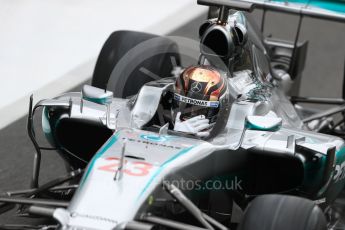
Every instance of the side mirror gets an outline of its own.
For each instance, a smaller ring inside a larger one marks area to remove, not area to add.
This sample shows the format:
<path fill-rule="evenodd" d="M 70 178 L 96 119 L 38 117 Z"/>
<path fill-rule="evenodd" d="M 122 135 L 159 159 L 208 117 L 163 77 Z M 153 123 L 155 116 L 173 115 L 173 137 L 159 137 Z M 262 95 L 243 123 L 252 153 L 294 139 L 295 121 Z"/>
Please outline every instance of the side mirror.
<path fill-rule="evenodd" d="M 259 116 L 247 116 L 245 120 L 245 128 L 250 130 L 267 131 L 275 131 L 279 130 L 282 125 L 282 119 L 280 118 L 275 117 Z"/>
<path fill-rule="evenodd" d="M 244 124 L 244 127 L 239 141 L 235 148 L 237 149 L 237 148 L 241 147 L 242 144 L 247 130 L 267 131 L 275 131 L 279 130 L 282 125 L 282 119 L 277 117 L 259 116 L 246 116 Z"/>
<path fill-rule="evenodd" d="M 82 91 L 82 98 L 85 100 L 93 102 L 99 104 L 104 105 L 111 104 L 113 96 L 113 92 L 109 91 L 106 91 L 102 89 L 87 85 L 84 85 Z"/>
<path fill-rule="evenodd" d="M 82 89 L 82 95 L 80 108 L 81 114 L 83 110 L 83 100 L 89 101 L 98 104 L 107 106 L 106 107 L 106 126 L 110 129 L 114 130 L 116 127 L 110 124 L 111 109 L 111 105 L 113 97 L 113 92 L 104 90 L 99 88 L 87 85 L 84 85 Z"/>

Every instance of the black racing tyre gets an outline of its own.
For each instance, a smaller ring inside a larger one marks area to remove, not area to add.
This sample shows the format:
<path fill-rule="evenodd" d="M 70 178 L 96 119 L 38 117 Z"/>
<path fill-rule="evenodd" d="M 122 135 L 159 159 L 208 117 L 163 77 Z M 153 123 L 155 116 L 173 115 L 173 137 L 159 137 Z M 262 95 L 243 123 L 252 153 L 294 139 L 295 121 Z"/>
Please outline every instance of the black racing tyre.
<path fill-rule="evenodd" d="M 325 217 L 320 208 L 311 201 L 306 199 L 292 196 L 278 195 L 263 195 L 254 199 L 248 207 L 240 224 L 237 230 L 292 230 L 290 229 L 299 230 L 327 230 L 327 225 Z"/>
<path fill-rule="evenodd" d="M 144 84 L 155 79 L 142 72 L 142 68 L 146 69 L 160 77 L 170 77 L 175 64 L 180 65 L 180 58 L 178 52 L 178 47 L 176 43 L 167 38 L 145 33 L 130 31 L 116 31 L 111 34 L 103 46 L 99 55 L 94 71 L 91 85 L 100 88 L 105 88 L 111 75 L 112 78 L 126 78 L 123 86 L 117 86 L 122 88 L 120 89 L 115 87 L 107 89 L 114 92 L 114 96 L 124 98 L 136 94 Z M 130 60 L 125 62 L 125 69 L 121 69 L 121 74 L 114 74 L 113 71 L 117 64 L 121 61 L 123 66 L 124 66 L 122 58 L 130 51 L 132 51 Z M 134 49 L 150 39 L 154 39 L 154 46 L 152 46 L 152 41 L 149 45 L 150 48 L 144 51 L 141 49 Z M 172 57 L 174 57 L 175 62 L 172 62 Z"/>

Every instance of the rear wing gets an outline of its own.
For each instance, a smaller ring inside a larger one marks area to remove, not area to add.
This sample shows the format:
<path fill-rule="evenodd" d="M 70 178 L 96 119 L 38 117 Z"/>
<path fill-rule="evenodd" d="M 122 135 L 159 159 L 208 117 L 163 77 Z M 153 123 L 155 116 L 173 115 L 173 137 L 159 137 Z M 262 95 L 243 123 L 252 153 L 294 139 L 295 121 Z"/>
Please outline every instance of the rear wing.
<path fill-rule="evenodd" d="M 279 0 L 198 0 L 198 4 L 203 5 L 225 7 L 238 10 L 246 11 L 250 12 L 255 9 L 261 9 L 271 11 L 281 12 L 291 14 L 307 16 L 309 17 L 341 22 L 345 22 L 345 0 Z"/>

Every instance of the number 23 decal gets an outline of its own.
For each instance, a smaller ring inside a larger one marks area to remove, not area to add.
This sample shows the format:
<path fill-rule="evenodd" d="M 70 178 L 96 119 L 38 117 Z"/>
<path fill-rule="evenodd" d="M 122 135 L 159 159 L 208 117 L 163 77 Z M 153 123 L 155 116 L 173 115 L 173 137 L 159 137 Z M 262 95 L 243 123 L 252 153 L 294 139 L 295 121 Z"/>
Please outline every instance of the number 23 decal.
<path fill-rule="evenodd" d="M 129 161 L 125 160 L 124 163 L 124 168 L 123 173 L 132 176 L 145 176 L 149 174 L 151 169 L 153 168 L 153 165 L 149 163 L 145 162 L 135 161 Z M 109 157 L 105 158 L 105 160 L 110 162 L 108 164 L 98 167 L 99 170 L 104 171 L 111 172 L 115 173 L 118 168 L 120 163 L 120 159 L 116 157 Z"/>

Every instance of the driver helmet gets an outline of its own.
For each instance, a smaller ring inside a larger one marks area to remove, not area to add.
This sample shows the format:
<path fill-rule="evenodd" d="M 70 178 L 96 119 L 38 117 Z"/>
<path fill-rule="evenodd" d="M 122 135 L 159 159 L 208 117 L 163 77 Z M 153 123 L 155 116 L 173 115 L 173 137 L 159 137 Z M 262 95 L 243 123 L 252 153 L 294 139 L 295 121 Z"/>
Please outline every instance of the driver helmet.
<path fill-rule="evenodd" d="M 197 116 L 204 115 L 206 119 L 209 119 L 210 123 L 214 123 L 216 121 L 220 108 L 220 100 L 227 90 L 227 81 L 223 74 L 211 66 L 192 66 L 185 69 L 177 78 L 175 84 L 173 102 L 174 113 L 181 112 L 180 120 L 185 120 Z"/>

